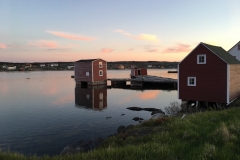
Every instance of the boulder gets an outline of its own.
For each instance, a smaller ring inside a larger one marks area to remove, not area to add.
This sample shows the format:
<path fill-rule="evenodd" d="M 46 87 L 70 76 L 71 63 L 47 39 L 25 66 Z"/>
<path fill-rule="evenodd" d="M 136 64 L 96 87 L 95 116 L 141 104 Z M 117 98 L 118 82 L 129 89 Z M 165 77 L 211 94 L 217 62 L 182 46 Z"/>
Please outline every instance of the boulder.
<path fill-rule="evenodd" d="M 143 110 L 143 108 L 137 107 L 128 107 L 127 109 L 135 111 L 139 111 Z"/>
<path fill-rule="evenodd" d="M 148 111 L 156 111 L 160 109 L 152 108 L 143 108 L 143 110 Z"/>
<path fill-rule="evenodd" d="M 131 120 L 139 121 L 139 117 L 135 117 Z"/>
<path fill-rule="evenodd" d="M 118 127 L 117 132 L 120 133 L 122 133 L 120 132 L 126 128 L 126 127 L 122 125 Z"/>
<path fill-rule="evenodd" d="M 153 115 L 159 113 L 166 115 L 164 114 L 166 113 L 159 109 L 157 110 L 152 111 L 151 115 Z"/>

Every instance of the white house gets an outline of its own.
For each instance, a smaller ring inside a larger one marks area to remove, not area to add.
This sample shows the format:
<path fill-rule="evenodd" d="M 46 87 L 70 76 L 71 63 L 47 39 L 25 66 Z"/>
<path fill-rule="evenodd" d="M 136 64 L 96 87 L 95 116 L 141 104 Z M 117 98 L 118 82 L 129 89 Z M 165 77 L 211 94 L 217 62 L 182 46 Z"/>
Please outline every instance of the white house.
<path fill-rule="evenodd" d="M 239 60 L 240 60 L 240 41 L 232 47 L 228 52 L 229 53 L 233 56 Z"/>
<path fill-rule="evenodd" d="M 3 69 L 7 69 L 9 67 L 7 65 L 3 65 L 2 67 Z"/>
<path fill-rule="evenodd" d="M 58 67 L 58 63 L 51 63 L 50 66 L 53 67 Z"/>
<path fill-rule="evenodd" d="M 67 67 L 69 70 L 74 69 L 74 66 L 67 66 Z"/>
<path fill-rule="evenodd" d="M 45 67 L 45 64 L 40 64 L 40 67 Z"/>
<path fill-rule="evenodd" d="M 7 69 L 8 70 L 16 70 L 16 66 L 10 65 L 9 65 Z"/>

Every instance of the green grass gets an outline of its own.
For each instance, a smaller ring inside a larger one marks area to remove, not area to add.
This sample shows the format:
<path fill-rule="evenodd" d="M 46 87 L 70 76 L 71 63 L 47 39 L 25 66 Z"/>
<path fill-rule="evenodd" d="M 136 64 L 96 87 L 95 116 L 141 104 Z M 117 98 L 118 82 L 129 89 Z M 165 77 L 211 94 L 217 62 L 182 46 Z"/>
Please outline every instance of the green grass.
<path fill-rule="evenodd" d="M 149 160 L 162 159 L 166 160 L 185 159 L 192 159 L 196 160 L 213 159 L 221 160 L 232 159 L 240 159 L 240 108 L 232 108 L 222 111 L 210 111 L 202 113 L 187 115 L 182 119 L 179 117 L 170 117 L 147 121 L 131 129 L 126 133 L 120 134 L 117 136 L 107 139 L 101 147 L 87 153 L 80 153 L 72 155 L 58 156 L 48 157 L 50 156 L 37 157 L 35 156 L 27 157 L 17 153 L 6 152 L 4 153 L 0 153 L 0 159 L 9 160 L 11 159 L 16 160 L 41 160 L 39 159 L 48 160 L 73 160 L 77 159 L 96 160 L 100 159 L 107 160 L 120 160 L 145 159 Z M 140 134 L 144 132 L 151 132 L 145 136 Z"/>

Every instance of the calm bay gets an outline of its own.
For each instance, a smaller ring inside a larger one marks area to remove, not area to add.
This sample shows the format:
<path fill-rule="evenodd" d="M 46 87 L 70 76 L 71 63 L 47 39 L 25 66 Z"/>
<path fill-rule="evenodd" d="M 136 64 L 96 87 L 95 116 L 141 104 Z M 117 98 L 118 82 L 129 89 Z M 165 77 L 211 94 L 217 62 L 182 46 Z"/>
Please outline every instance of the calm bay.
<path fill-rule="evenodd" d="M 46 154 L 51 155 L 59 154 L 63 148 L 70 144 L 74 145 L 81 140 L 92 140 L 100 137 L 105 138 L 109 135 L 116 133 L 119 126 L 122 125 L 138 124 L 140 122 L 131 120 L 135 117 L 140 117 L 146 120 L 151 118 L 151 112 L 143 111 L 132 111 L 125 108 L 134 106 L 141 107 L 150 107 L 164 110 L 164 107 L 168 106 L 170 102 L 175 101 L 179 102 L 177 90 L 128 90 L 117 88 L 103 89 L 103 104 L 94 106 L 93 97 L 81 94 L 86 92 L 90 95 L 93 91 L 88 91 L 76 88 L 75 81 L 70 76 L 74 74 L 73 71 L 37 71 L 35 72 L 0 72 L 0 124 L 1 128 L 0 135 L 0 147 L 1 151 L 16 151 L 27 155 L 31 154 L 42 155 Z M 131 70 L 108 70 L 108 78 L 128 78 Z M 150 69 L 147 74 L 151 75 L 178 79 L 176 74 L 168 74 L 166 69 Z M 81 100 L 83 96 L 87 99 L 91 99 L 93 103 L 88 104 Z"/>

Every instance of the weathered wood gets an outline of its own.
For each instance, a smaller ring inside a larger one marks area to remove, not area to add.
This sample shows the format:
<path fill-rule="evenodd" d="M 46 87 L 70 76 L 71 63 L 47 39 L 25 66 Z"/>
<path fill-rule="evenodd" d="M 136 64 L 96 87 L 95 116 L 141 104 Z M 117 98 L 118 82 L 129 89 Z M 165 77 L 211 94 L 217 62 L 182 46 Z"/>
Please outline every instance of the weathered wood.
<path fill-rule="evenodd" d="M 177 83 L 177 79 L 168 78 L 153 76 L 136 76 L 136 78 L 131 78 L 133 79 L 127 78 L 116 78 L 106 79 L 112 82 L 110 83 L 124 82 L 128 81 L 132 83 L 133 82 L 141 82 L 145 83 L 143 82 L 162 83 Z"/>

